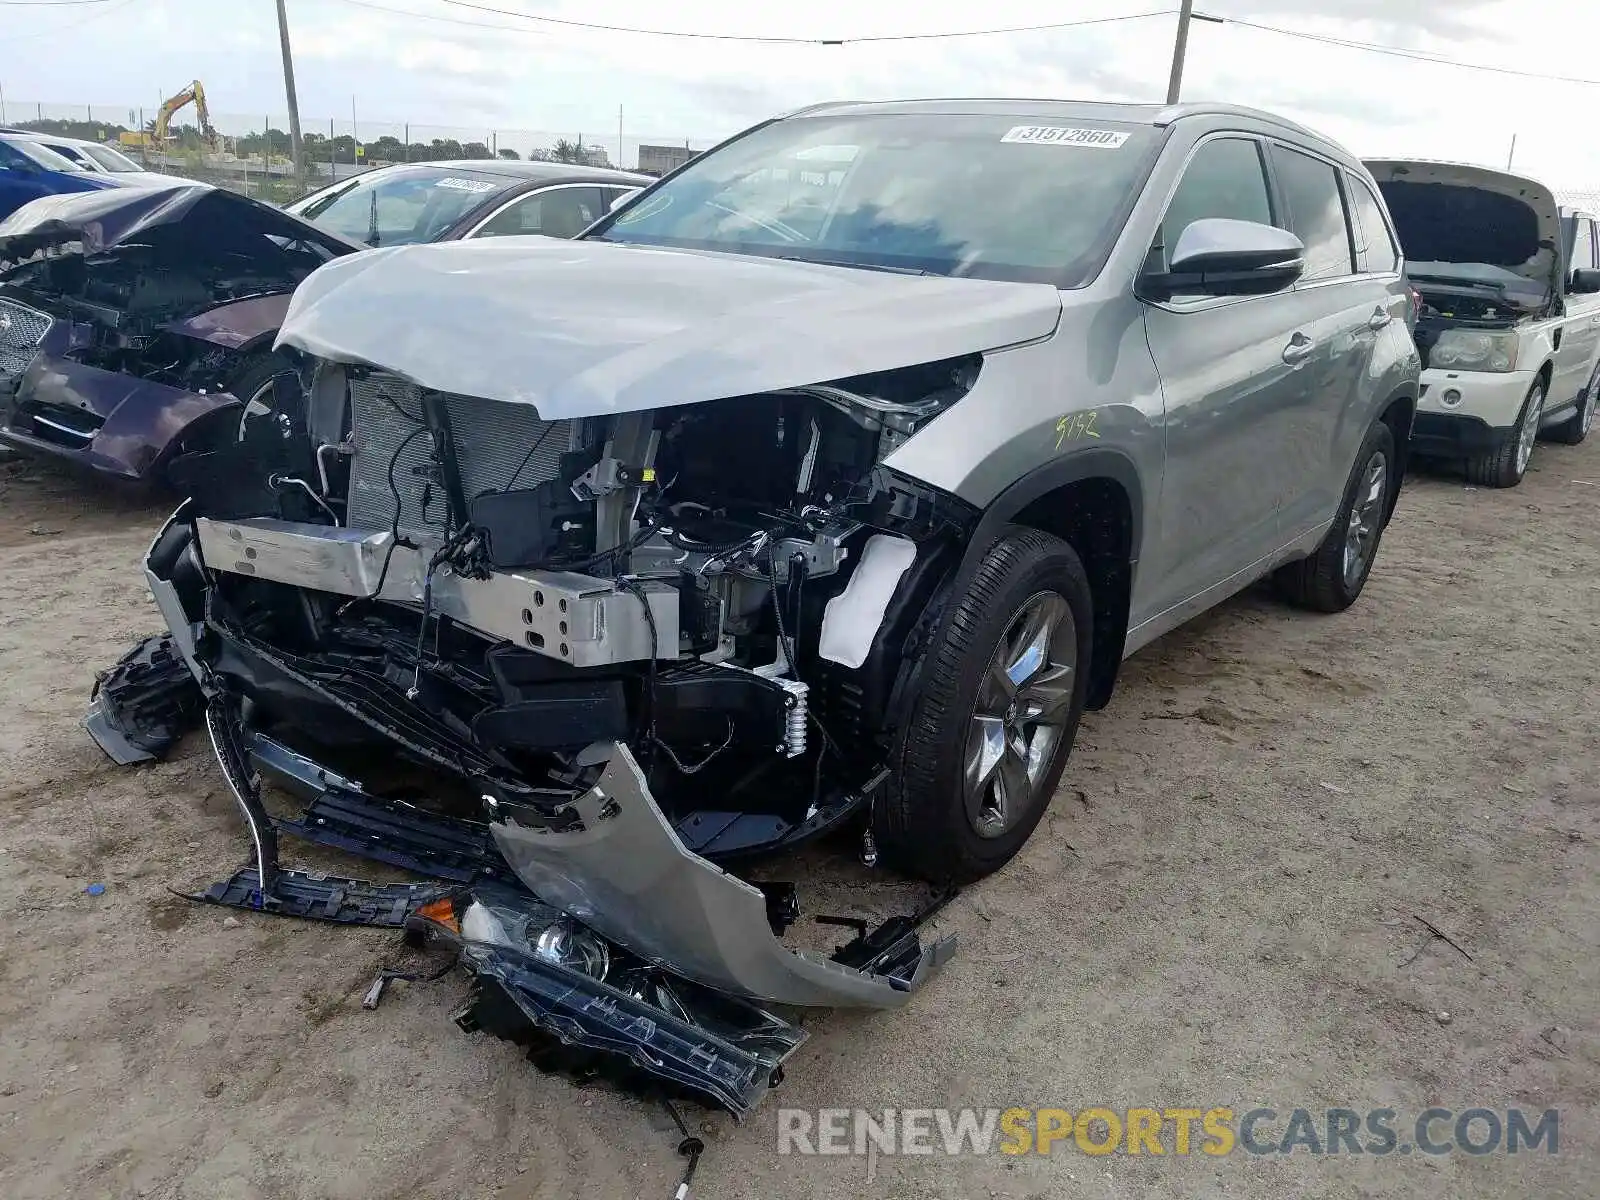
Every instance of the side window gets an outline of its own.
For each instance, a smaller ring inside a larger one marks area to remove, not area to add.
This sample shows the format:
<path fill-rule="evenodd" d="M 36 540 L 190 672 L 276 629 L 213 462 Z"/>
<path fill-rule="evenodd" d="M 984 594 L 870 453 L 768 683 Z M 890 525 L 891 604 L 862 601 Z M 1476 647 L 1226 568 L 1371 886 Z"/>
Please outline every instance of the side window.
<path fill-rule="evenodd" d="M 19 166 L 26 167 L 30 162 L 20 152 L 4 142 L 0 142 L 0 169 L 10 170 Z"/>
<path fill-rule="evenodd" d="M 471 236 L 484 237 L 533 234 L 564 238 L 574 237 L 604 213 L 603 194 L 598 187 L 558 187 L 526 196 L 514 202 L 498 213 Z"/>
<path fill-rule="evenodd" d="M 1395 272 L 1399 264 L 1399 255 L 1382 207 L 1374 193 L 1363 180 L 1347 175 L 1347 189 L 1366 252 L 1365 271 L 1373 273 Z"/>
<path fill-rule="evenodd" d="M 1290 228 L 1304 242 L 1306 267 L 1302 279 L 1308 281 L 1351 274 L 1355 269 L 1352 243 L 1339 181 L 1340 172 L 1326 162 L 1276 144 L 1273 149 L 1274 165 L 1287 206 Z"/>
<path fill-rule="evenodd" d="M 1200 144 L 1189 163 L 1164 215 L 1158 235 L 1163 269 L 1170 265 L 1170 256 L 1183 230 L 1193 221 L 1208 218 L 1225 218 L 1273 224 L 1271 206 L 1258 141 L 1244 138 L 1218 138 Z"/>
<path fill-rule="evenodd" d="M 1594 266 L 1594 249 L 1593 222 L 1587 218 L 1580 217 L 1575 220 L 1576 229 L 1572 254 L 1569 264 L 1569 271 L 1580 268 L 1587 269 Z"/>

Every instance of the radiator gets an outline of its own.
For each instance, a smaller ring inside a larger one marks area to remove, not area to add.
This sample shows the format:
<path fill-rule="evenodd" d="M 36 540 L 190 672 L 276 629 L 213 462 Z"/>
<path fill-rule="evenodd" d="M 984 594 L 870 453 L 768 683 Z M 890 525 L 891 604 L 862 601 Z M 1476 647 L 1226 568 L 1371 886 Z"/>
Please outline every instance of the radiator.
<path fill-rule="evenodd" d="M 348 498 L 347 526 L 357 529 L 388 529 L 395 517 L 395 491 L 400 497 L 398 529 L 417 536 L 444 532 L 447 510 L 446 492 L 433 453 L 432 437 L 424 431 L 411 438 L 422 415 L 421 389 L 392 375 L 373 371 L 350 381 L 354 454 Z M 527 488 L 557 476 L 562 455 L 573 449 L 576 422 L 544 422 L 529 406 L 445 393 L 444 397 L 465 498 L 511 486 Z M 391 458 L 393 462 L 393 492 L 389 483 Z"/>

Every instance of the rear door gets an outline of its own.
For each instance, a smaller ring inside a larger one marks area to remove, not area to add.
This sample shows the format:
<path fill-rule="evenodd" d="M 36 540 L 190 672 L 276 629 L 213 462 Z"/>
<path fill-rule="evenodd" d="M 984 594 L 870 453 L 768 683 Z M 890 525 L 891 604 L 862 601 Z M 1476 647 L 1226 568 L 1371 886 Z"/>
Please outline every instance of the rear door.
<path fill-rule="evenodd" d="M 1160 530 L 1150 568 L 1158 614 L 1182 605 L 1197 611 L 1246 580 L 1235 580 L 1278 546 L 1277 511 L 1281 424 L 1277 415 L 1292 403 L 1304 370 L 1294 360 L 1312 330 L 1298 315 L 1289 290 L 1268 295 L 1237 297 L 1186 294 L 1144 304 L 1147 339 L 1160 376 L 1165 403 L 1166 467 L 1160 502 Z M 1268 184 L 1260 138 L 1242 133 L 1219 133 L 1197 143 L 1167 206 L 1151 252 L 1152 266 L 1165 270 L 1180 233 L 1195 219 L 1218 217 L 1281 225 Z"/>
<path fill-rule="evenodd" d="M 1363 227 L 1352 221 L 1350 188 L 1357 185 L 1343 167 L 1305 147 L 1275 140 L 1270 147 L 1270 164 L 1289 226 L 1306 246 L 1306 267 L 1291 300 L 1297 326 L 1310 341 L 1296 386 L 1286 391 L 1289 403 L 1273 416 L 1280 438 L 1273 480 L 1278 490 L 1283 541 L 1291 541 L 1332 520 L 1340 504 L 1355 456 L 1377 406 L 1374 354 L 1378 339 L 1404 336 L 1404 291 L 1386 227 L 1383 240 L 1369 245 Z M 1364 204 L 1377 204 L 1370 196 L 1362 196 Z"/>
<path fill-rule="evenodd" d="M 1546 408 L 1552 409 L 1573 399 L 1589 380 L 1600 341 L 1600 294 L 1576 294 L 1569 292 L 1564 300 L 1566 317 L 1562 331 L 1562 341 L 1556 352 L 1554 370 Z M 1565 282 L 1570 285 L 1574 269 L 1595 269 L 1598 250 L 1594 218 L 1581 212 L 1574 215 L 1570 249 L 1566 265 Z"/>

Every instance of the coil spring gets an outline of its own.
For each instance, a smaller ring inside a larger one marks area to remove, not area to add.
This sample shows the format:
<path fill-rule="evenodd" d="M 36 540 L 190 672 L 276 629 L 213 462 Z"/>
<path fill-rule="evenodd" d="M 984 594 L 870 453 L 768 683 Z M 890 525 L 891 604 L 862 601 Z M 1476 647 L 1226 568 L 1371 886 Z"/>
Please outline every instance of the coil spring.
<path fill-rule="evenodd" d="M 784 742 L 784 750 L 787 757 L 792 758 L 805 754 L 808 742 L 808 685 L 803 682 L 780 680 L 780 684 L 788 695 L 791 703 L 786 711 Z"/>

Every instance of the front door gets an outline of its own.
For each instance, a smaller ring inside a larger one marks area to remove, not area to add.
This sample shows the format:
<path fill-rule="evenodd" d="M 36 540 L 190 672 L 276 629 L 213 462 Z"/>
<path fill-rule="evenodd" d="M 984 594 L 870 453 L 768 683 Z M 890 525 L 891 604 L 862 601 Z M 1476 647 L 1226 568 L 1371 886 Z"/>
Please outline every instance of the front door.
<path fill-rule="evenodd" d="M 1569 294 L 1565 298 L 1565 320 L 1562 327 L 1562 342 L 1556 353 L 1550 391 L 1546 401 L 1547 410 L 1570 401 L 1589 381 L 1597 351 L 1600 347 L 1600 294 Z M 1594 220 L 1580 213 L 1575 219 L 1572 245 L 1566 266 L 1566 277 L 1569 282 L 1574 269 L 1595 269 L 1597 249 Z"/>
<path fill-rule="evenodd" d="M 51 193 L 51 189 L 42 178 L 42 173 L 37 165 L 13 148 L 0 141 L 0 220 L 32 200 Z"/>
<path fill-rule="evenodd" d="M 1228 297 L 1188 294 L 1144 305 L 1147 338 L 1161 381 L 1165 405 L 1166 466 L 1159 505 L 1159 533 L 1140 564 L 1151 580 L 1153 606 L 1135 620 L 1169 614 L 1164 627 L 1216 600 L 1218 590 L 1235 587 L 1235 578 L 1278 546 L 1278 507 L 1282 486 L 1280 414 L 1305 387 L 1305 367 L 1312 351 L 1311 322 L 1299 319 L 1289 291 L 1264 296 Z M 1282 225 L 1270 196 L 1259 139 L 1227 133 L 1199 142 L 1166 209 L 1153 251 L 1163 269 L 1182 229 L 1196 219 L 1219 217 Z"/>

